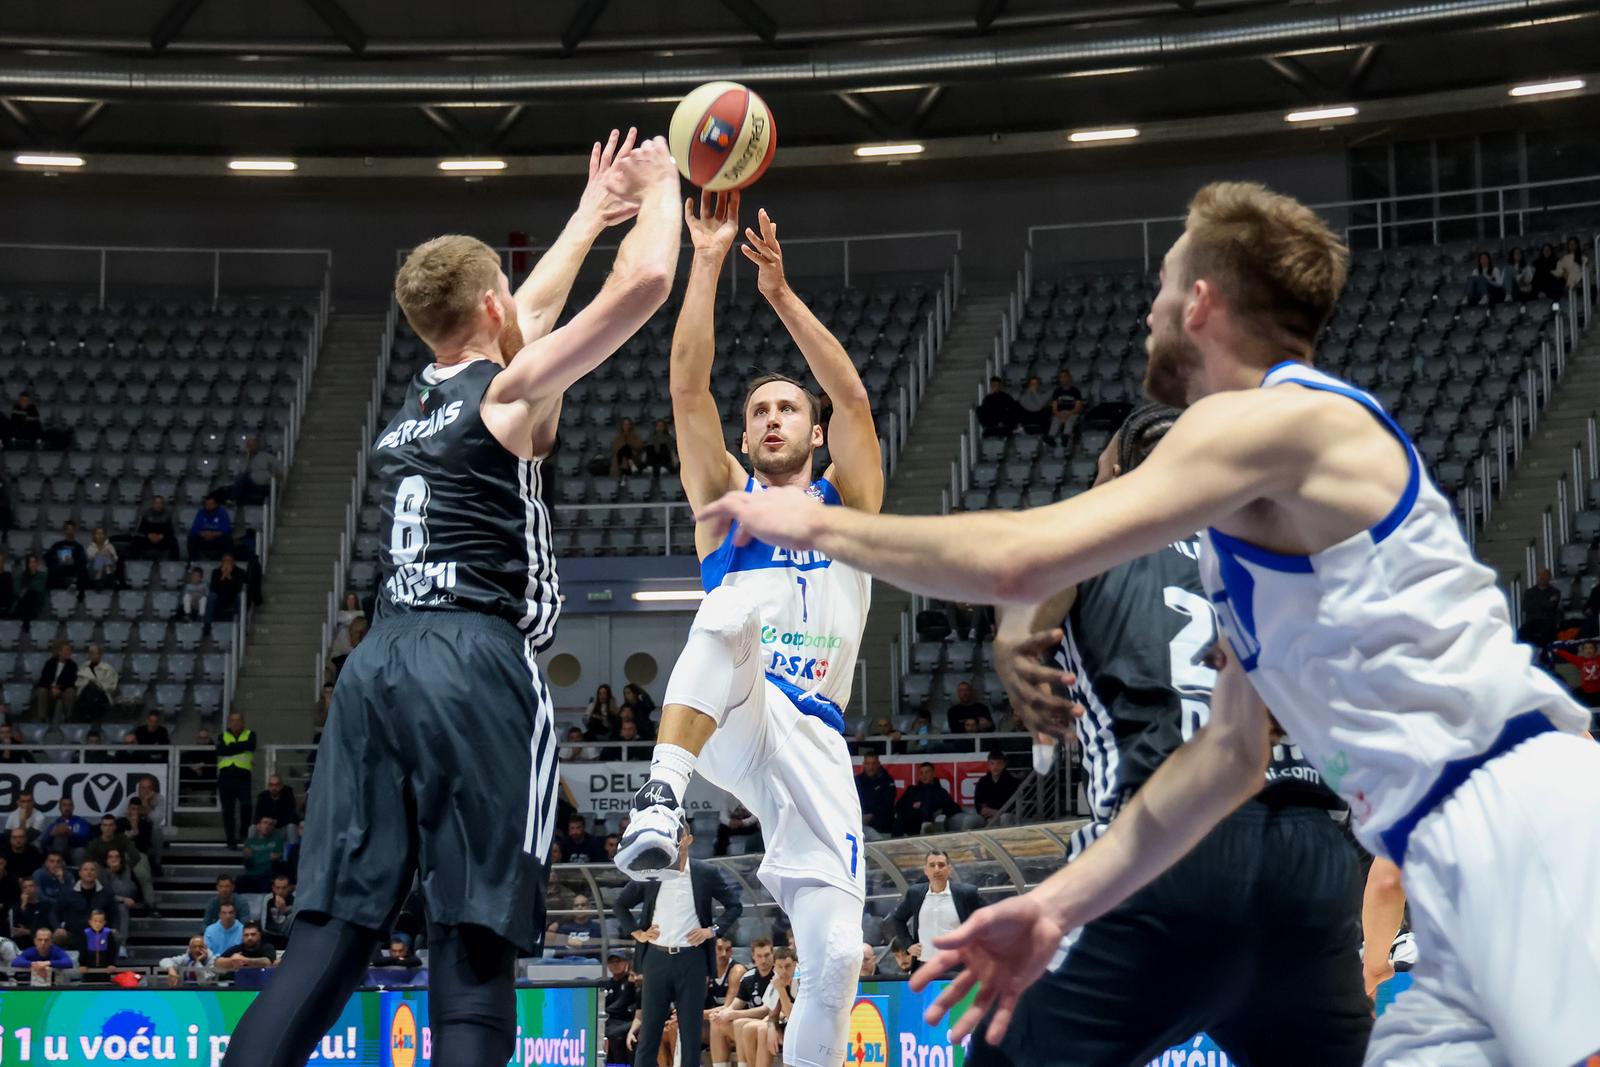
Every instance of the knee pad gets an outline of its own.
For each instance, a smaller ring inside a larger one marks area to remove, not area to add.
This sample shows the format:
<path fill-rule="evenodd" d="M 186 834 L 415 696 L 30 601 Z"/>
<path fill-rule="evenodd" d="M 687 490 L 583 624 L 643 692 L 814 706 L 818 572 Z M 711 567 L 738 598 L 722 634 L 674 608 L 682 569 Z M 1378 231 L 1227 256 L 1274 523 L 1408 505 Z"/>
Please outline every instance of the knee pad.
<path fill-rule="evenodd" d="M 718 587 L 707 595 L 696 614 L 689 636 L 670 676 L 663 698 L 663 705 L 685 706 L 710 716 L 720 727 L 730 707 L 738 666 L 753 655 L 759 639 L 759 613 L 757 601 L 747 593 L 730 587 Z"/>
<path fill-rule="evenodd" d="M 825 1011 L 831 1013 L 846 1010 L 853 1004 L 858 987 L 863 955 L 862 951 L 863 941 L 859 922 L 848 922 L 840 920 L 829 924 L 821 956 L 814 970 L 815 981 L 804 984 L 804 995 L 814 997 L 817 1004 Z"/>

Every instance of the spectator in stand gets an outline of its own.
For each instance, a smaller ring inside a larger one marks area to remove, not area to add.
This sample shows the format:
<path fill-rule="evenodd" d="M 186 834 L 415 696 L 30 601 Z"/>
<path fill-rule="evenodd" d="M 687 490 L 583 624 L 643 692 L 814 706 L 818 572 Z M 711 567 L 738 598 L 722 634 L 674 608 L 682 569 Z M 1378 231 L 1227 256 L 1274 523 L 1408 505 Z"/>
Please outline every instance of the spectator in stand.
<path fill-rule="evenodd" d="M 167 986 L 175 988 L 181 984 L 214 985 L 217 980 L 213 957 L 203 936 L 197 935 L 190 938 L 185 953 L 159 960 L 158 969 L 167 973 Z"/>
<path fill-rule="evenodd" d="M 1522 593 L 1522 612 L 1523 620 L 1520 636 L 1522 640 L 1542 650 L 1555 639 L 1561 620 L 1561 592 L 1552 583 L 1552 575 L 1548 568 L 1540 567 L 1536 573 L 1536 583 Z"/>
<path fill-rule="evenodd" d="M 870 979 L 876 977 L 878 973 L 878 961 L 876 952 L 872 944 L 863 942 L 863 958 L 859 978 L 864 979 Z"/>
<path fill-rule="evenodd" d="M 675 441 L 666 419 L 656 419 L 650 436 L 644 444 L 642 466 L 651 470 L 657 474 L 677 472 L 679 464 Z"/>
<path fill-rule="evenodd" d="M 547 932 L 547 947 L 562 947 L 579 950 L 589 948 L 592 942 L 598 942 L 602 937 L 601 925 L 588 897 L 581 893 L 575 895 L 569 910 L 576 913 L 564 920 L 550 923 Z"/>
<path fill-rule="evenodd" d="M 243 453 L 238 474 L 233 484 L 232 493 L 233 502 L 239 506 L 260 504 L 267 500 L 276 471 L 276 459 L 271 453 L 261 449 L 255 436 L 248 436 L 243 443 Z"/>
<path fill-rule="evenodd" d="M 895 780 L 883 767 L 877 749 L 864 747 L 860 750 L 862 769 L 855 778 L 863 820 L 863 829 L 868 840 L 876 840 L 889 836 L 894 829 L 894 812 L 897 790 Z"/>
<path fill-rule="evenodd" d="M 616 739 L 620 731 L 621 720 L 620 713 L 615 704 L 610 685 L 602 683 L 597 688 L 594 696 L 587 706 L 583 721 L 585 739 L 599 741 Z"/>
<path fill-rule="evenodd" d="M 58 816 L 47 828 L 44 835 L 46 851 L 61 853 L 69 862 L 81 862 L 80 852 L 88 845 L 93 832 L 89 823 L 75 813 L 75 801 L 69 796 L 63 796 L 58 803 Z"/>
<path fill-rule="evenodd" d="M 232 522 L 227 510 L 221 507 L 215 495 L 206 495 L 190 527 L 188 542 L 188 552 L 190 560 L 218 560 L 233 548 Z"/>
<path fill-rule="evenodd" d="M 8 429 L 8 446 L 22 448 L 38 448 L 43 436 L 41 413 L 27 391 L 20 392 L 11 410 Z"/>
<path fill-rule="evenodd" d="M 633 419 L 624 417 L 621 422 L 611 442 L 609 450 L 609 471 L 611 478 L 619 480 L 638 473 L 641 468 L 644 455 L 644 440 L 635 428 Z"/>
<path fill-rule="evenodd" d="M 1519 246 L 1512 249 L 1503 272 L 1504 280 L 1510 298 L 1522 302 L 1532 299 L 1535 294 L 1534 285 L 1534 270 L 1523 248 Z"/>
<path fill-rule="evenodd" d="M 162 834 L 145 812 L 139 796 L 129 798 L 125 810 L 125 814 L 117 819 L 117 829 L 132 842 L 139 855 L 145 859 L 152 874 L 160 874 L 160 856 L 162 849 Z"/>
<path fill-rule="evenodd" d="M 179 602 L 175 617 L 177 621 L 199 621 L 209 624 L 211 618 L 209 609 L 210 603 L 209 587 L 203 569 L 199 567 L 190 567 L 187 572 L 184 584 L 179 588 Z"/>
<path fill-rule="evenodd" d="M 1600 708 L 1600 648 L 1593 640 L 1585 640 L 1577 645 L 1576 654 L 1568 647 L 1556 647 L 1552 649 L 1555 656 L 1577 668 L 1579 675 L 1578 685 L 1573 690 L 1574 696 L 1591 709 Z"/>
<path fill-rule="evenodd" d="M 633 759 L 642 758 L 644 753 L 641 749 L 635 748 L 629 749 L 628 745 L 646 740 L 639 731 L 636 721 L 630 718 L 621 721 L 617 739 L 625 744 L 622 748 L 608 750 L 603 754 L 603 758 L 610 759 Z"/>
<path fill-rule="evenodd" d="M 84 588 L 100 590 L 112 590 L 117 586 L 119 557 L 115 546 L 109 541 L 104 526 L 95 526 L 91 542 L 85 551 L 85 563 Z"/>
<path fill-rule="evenodd" d="M 119 851 L 141 888 L 143 898 L 152 907 L 156 906 L 157 898 L 149 861 L 138 849 L 129 835 L 122 830 L 116 817 L 108 813 L 99 820 L 99 834 L 86 845 L 85 856 L 101 865 L 105 864 L 111 851 Z"/>
<path fill-rule="evenodd" d="M 207 926 L 204 932 L 204 939 L 207 948 L 215 958 L 230 948 L 243 942 L 243 922 L 239 919 L 236 905 L 232 903 L 220 904 L 217 921 Z"/>
<path fill-rule="evenodd" d="M 271 818 L 277 830 L 284 836 L 285 844 L 292 844 L 297 840 L 300 817 L 295 794 L 292 788 L 286 785 L 277 773 L 268 776 L 266 788 L 257 796 L 251 819 L 258 824 L 262 818 Z"/>
<path fill-rule="evenodd" d="M 264 893 L 269 891 L 275 866 L 283 860 L 286 847 L 284 836 L 276 827 L 275 820 L 270 816 L 262 816 L 243 844 L 243 870 L 237 881 L 238 890 L 247 893 Z"/>
<path fill-rule="evenodd" d="M 49 926 L 50 908 L 40 897 L 38 884 L 30 875 L 19 878 L 19 895 L 16 904 L 11 907 L 10 916 L 11 920 L 10 935 L 19 942 L 26 941 L 40 926 Z"/>
<path fill-rule="evenodd" d="M 177 536 L 172 513 L 168 508 L 165 496 L 154 496 L 149 507 L 142 512 L 137 522 L 128 552 L 130 559 L 156 561 L 176 560 L 178 556 Z"/>
<path fill-rule="evenodd" d="M 162 753 L 150 751 L 147 747 L 139 744 L 136 731 L 129 730 L 124 732 L 121 738 L 121 746 L 112 757 L 115 762 L 139 764 L 164 763 L 165 759 Z"/>
<path fill-rule="evenodd" d="M 569 818 L 566 833 L 562 840 L 563 851 L 567 862 L 578 862 L 601 863 L 605 862 L 603 839 L 587 834 L 585 818 L 575 814 Z"/>
<path fill-rule="evenodd" d="M 423 965 L 421 959 L 412 952 L 409 940 L 404 933 L 395 933 L 389 940 L 386 946 L 378 950 L 371 961 L 370 966 L 377 969 L 420 969 Z"/>
<path fill-rule="evenodd" d="M 613 833 L 607 835 L 604 839 L 604 849 L 607 862 L 613 861 L 620 846 L 620 834 Z"/>
<path fill-rule="evenodd" d="M 967 723 L 972 722 L 977 723 L 976 732 L 992 731 L 994 727 L 993 716 L 989 706 L 976 699 L 973 687 L 964 681 L 958 684 L 956 691 L 956 701 L 950 707 L 947 714 L 948 732 L 955 734 L 975 732 Z"/>
<path fill-rule="evenodd" d="M 0 618 L 11 618 L 15 614 L 17 598 L 17 586 L 16 579 L 12 571 L 9 557 L 4 551 L 0 551 Z"/>
<path fill-rule="evenodd" d="M 44 863 L 45 856 L 42 848 L 33 842 L 34 833 L 22 825 L 11 825 L 8 820 L 7 839 L 0 851 L 0 858 L 4 858 L 8 869 L 20 882 L 31 877 Z M 40 812 L 41 823 L 43 817 Z"/>
<path fill-rule="evenodd" d="M 1499 303 L 1506 298 L 1506 289 L 1502 271 L 1494 263 L 1492 255 L 1486 251 L 1480 251 L 1476 256 L 1474 269 L 1468 280 L 1468 303 L 1486 305 Z"/>
<path fill-rule="evenodd" d="M 947 853 L 940 849 L 928 852 L 924 866 L 926 882 L 910 887 L 890 918 L 898 944 L 905 946 L 907 954 L 914 962 L 912 971 L 933 954 L 935 940 L 964 923 L 983 903 L 976 887 L 954 881 L 954 872 Z"/>
<path fill-rule="evenodd" d="M 566 738 L 567 744 L 560 749 L 559 755 L 562 762 L 581 761 L 592 761 L 599 758 L 599 748 L 584 745 L 585 739 L 582 728 L 574 725 L 568 729 Z"/>
<path fill-rule="evenodd" d="M 30 971 L 29 986 L 48 986 L 62 983 L 75 968 L 73 960 L 62 947 L 55 943 L 52 929 L 47 926 L 42 926 L 33 932 L 32 945 L 14 957 L 11 966 L 17 971 Z"/>
<path fill-rule="evenodd" d="M 352 621 L 346 631 L 343 651 L 330 648 L 330 658 L 326 678 L 330 681 L 335 681 L 354 648 L 359 645 L 369 631 L 369 624 L 364 616 Z"/>
<path fill-rule="evenodd" d="M 5 826 L 8 831 L 18 829 L 24 830 L 28 843 L 36 843 L 46 828 L 47 820 L 43 812 L 38 809 L 31 791 L 25 790 L 17 794 L 16 807 L 6 818 Z"/>
<path fill-rule="evenodd" d="M 1025 413 L 1019 402 L 1005 390 L 1003 380 L 999 377 L 991 377 L 989 384 L 989 393 L 978 405 L 977 416 L 984 437 L 1008 437 L 1013 434 L 1021 422 Z"/>
<path fill-rule="evenodd" d="M 962 809 L 936 777 L 933 765 L 925 762 L 919 765 L 917 782 L 905 789 L 896 807 L 896 819 L 895 836 L 911 836 L 923 833 L 923 827 L 941 816 L 948 817 L 962 813 Z"/>
<path fill-rule="evenodd" d="M 17 587 L 14 616 L 25 623 L 31 622 L 43 613 L 48 602 L 48 576 L 36 554 L 30 553 L 25 557 L 24 568 Z"/>
<path fill-rule="evenodd" d="M 259 909 L 264 936 L 272 944 L 281 949 L 287 946 L 288 939 L 296 914 L 292 884 L 286 875 L 278 874 L 273 879 L 271 892 L 263 897 Z"/>
<path fill-rule="evenodd" d="M 275 967 L 277 960 L 277 950 L 264 939 L 262 927 L 257 923 L 252 921 L 241 924 L 240 942 L 217 954 L 215 965 L 217 971 L 225 973 L 236 972 L 243 969 L 265 969 Z"/>
<path fill-rule="evenodd" d="M 141 904 L 141 896 L 137 883 L 120 850 L 113 849 L 108 852 L 105 867 L 101 874 L 101 881 L 110 891 L 116 903 L 113 923 L 121 943 L 126 945 L 131 919 L 131 912 Z"/>
<path fill-rule="evenodd" d="M 714 856 L 725 856 L 730 853 L 733 837 L 749 840 L 754 834 L 754 840 L 741 848 L 741 855 L 762 850 L 761 828 L 758 818 L 731 794 L 727 794 L 719 811 L 717 833 L 714 845 Z"/>
<path fill-rule="evenodd" d="M 1015 793 L 1019 785 L 1018 779 L 1007 769 L 1005 755 L 997 749 L 988 753 L 987 774 L 976 783 L 974 795 L 974 807 L 979 815 L 990 823 Z"/>
<path fill-rule="evenodd" d="M 655 701 L 642 687 L 630 683 L 623 687 L 623 705 L 634 709 L 643 736 L 651 737 L 655 735 L 653 716 L 658 709 Z"/>
<path fill-rule="evenodd" d="M 231 552 L 223 552 L 219 566 L 212 572 L 209 583 L 210 622 L 232 622 L 238 615 L 240 598 L 244 591 L 246 582 L 244 574 L 237 568 L 235 558 Z"/>
<path fill-rule="evenodd" d="M 55 646 L 54 653 L 43 666 L 33 692 L 35 718 L 55 725 L 72 717 L 77 696 L 76 682 L 79 668 L 72 658 L 72 645 L 62 640 Z"/>
<path fill-rule="evenodd" d="M 908 738 L 897 751 L 908 753 L 930 752 L 935 750 L 928 738 L 932 733 L 931 718 L 925 711 L 914 716 L 910 728 L 905 732 Z"/>
<path fill-rule="evenodd" d="M 95 911 L 108 912 L 116 906 L 114 895 L 99 881 L 99 866 L 94 860 L 86 860 L 78 867 L 78 878 L 72 885 L 60 893 L 53 905 L 53 923 L 56 929 L 58 940 L 65 940 L 67 947 L 81 950 L 83 946 L 83 930 L 88 926 L 90 914 Z"/>
<path fill-rule="evenodd" d="M 89 647 L 88 662 L 80 668 L 75 682 L 76 700 L 74 711 L 82 717 L 91 721 L 98 721 L 110 713 L 115 702 L 119 683 L 119 672 L 103 660 L 103 647 L 93 643 Z"/>
<path fill-rule="evenodd" d="M 1575 236 L 1569 236 L 1565 243 L 1565 249 L 1555 268 L 1555 274 L 1569 292 L 1582 288 L 1584 268 L 1586 260 L 1581 241 Z"/>
<path fill-rule="evenodd" d="M 216 745 L 218 792 L 222 807 L 225 833 L 229 850 L 237 851 L 242 837 L 248 835 L 251 810 L 254 754 L 256 749 L 256 736 L 246 727 L 243 715 L 236 711 L 230 714 L 227 727 Z"/>
<path fill-rule="evenodd" d="M 135 797 L 130 798 L 130 806 L 136 799 L 144 823 L 148 824 L 155 847 L 151 853 L 151 861 L 159 872 L 161 861 L 161 851 L 165 841 L 171 833 L 171 825 L 165 798 L 159 791 L 159 784 L 155 776 L 146 774 L 138 780 Z"/>
<path fill-rule="evenodd" d="M 246 921 L 254 917 L 248 901 L 237 894 L 235 881 L 232 875 L 223 874 L 218 876 L 215 882 L 216 892 L 207 905 L 203 914 L 203 924 L 209 925 L 218 920 L 223 906 L 232 906 L 241 920 Z"/>
<path fill-rule="evenodd" d="M 143 725 L 134 730 L 138 744 L 153 746 L 170 746 L 172 742 L 169 731 L 163 724 L 159 713 L 152 711 L 147 714 Z"/>
<path fill-rule="evenodd" d="M 1023 413 L 1020 423 L 1021 428 L 1026 434 L 1043 435 L 1047 433 L 1053 416 L 1053 408 L 1051 395 L 1043 391 L 1040 379 L 1036 376 L 1030 376 L 1018 401 Z"/>
<path fill-rule="evenodd" d="M 1051 394 L 1052 416 L 1046 437 L 1046 441 L 1064 441 L 1070 432 L 1072 421 L 1083 411 L 1084 399 L 1080 389 L 1075 385 L 1071 371 L 1063 369 L 1058 372 L 1058 381 Z"/>
<path fill-rule="evenodd" d="M 29 764 L 35 762 L 33 754 L 25 748 L 13 747 L 24 744 L 23 740 L 15 734 L 9 722 L 0 721 L 0 764 Z"/>
<path fill-rule="evenodd" d="M 348 641 L 347 628 L 358 617 L 365 617 L 357 594 L 352 591 L 346 593 L 341 607 L 336 616 L 337 629 L 333 646 L 337 647 L 341 640 Z"/>
<path fill-rule="evenodd" d="M 47 570 L 47 587 L 52 590 L 78 589 L 84 584 L 86 573 L 86 554 L 83 546 L 77 537 L 78 529 L 75 521 L 69 520 L 63 525 L 62 536 L 48 548 L 45 558 Z"/>
<path fill-rule="evenodd" d="M 1542 246 L 1533 264 L 1534 276 L 1533 285 L 1536 295 L 1552 301 L 1559 300 L 1566 294 L 1565 280 L 1557 274 L 1557 270 L 1560 260 L 1554 245 L 1547 242 Z"/>
<path fill-rule="evenodd" d="M 122 941 L 108 925 L 108 916 L 104 910 L 96 909 L 90 913 L 85 927 L 79 934 L 79 965 L 82 969 L 104 972 L 109 972 L 114 968 Z"/>

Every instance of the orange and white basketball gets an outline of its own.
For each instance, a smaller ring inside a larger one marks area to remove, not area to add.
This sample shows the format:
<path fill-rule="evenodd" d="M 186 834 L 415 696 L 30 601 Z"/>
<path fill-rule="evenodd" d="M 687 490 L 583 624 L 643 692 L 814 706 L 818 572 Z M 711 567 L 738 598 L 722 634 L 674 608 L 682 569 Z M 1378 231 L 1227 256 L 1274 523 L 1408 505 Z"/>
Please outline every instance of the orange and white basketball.
<path fill-rule="evenodd" d="M 683 176 L 697 186 L 712 192 L 742 189 L 757 180 L 771 163 L 776 147 L 775 125 L 766 103 L 758 94 L 735 82 L 721 81 L 705 83 L 688 93 L 675 109 L 669 129 L 669 146 Z"/>

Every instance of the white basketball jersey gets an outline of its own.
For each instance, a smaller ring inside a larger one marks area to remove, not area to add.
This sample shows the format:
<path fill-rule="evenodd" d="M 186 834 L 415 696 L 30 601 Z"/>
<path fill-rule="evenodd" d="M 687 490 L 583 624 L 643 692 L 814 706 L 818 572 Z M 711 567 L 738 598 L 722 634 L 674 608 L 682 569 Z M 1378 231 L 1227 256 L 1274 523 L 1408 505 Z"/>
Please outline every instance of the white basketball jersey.
<path fill-rule="evenodd" d="M 754 540 L 743 546 L 734 545 L 735 523 L 721 544 L 701 562 L 702 584 L 706 592 L 723 585 L 735 586 L 758 599 L 762 666 L 768 680 L 785 692 L 802 712 L 819 718 L 843 735 L 845 729 L 843 710 L 849 701 L 859 647 L 870 603 L 870 576 L 814 551 L 791 551 Z M 807 492 L 830 506 L 843 506 L 837 487 L 823 478 L 810 485 Z M 765 491 L 766 486 L 749 477 L 745 492 Z"/>
<path fill-rule="evenodd" d="M 1533 664 L 1531 650 L 1517 642 L 1494 573 L 1474 558 L 1448 502 L 1429 479 L 1404 432 L 1372 396 L 1304 364 L 1286 361 L 1266 373 L 1263 388 L 1290 384 L 1336 393 L 1364 406 L 1405 444 L 1411 461 L 1408 485 L 1392 512 L 1370 529 L 1311 556 L 1281 555 L 1212 529 L 1203 533 L 1202 578 L 1236 654 L 1269 709 L 1356 815 L 1358 837 L 1375 854 L 1390 855 L 1383 832 L 1394 827 L 1401 850 L 1407 828 L 1442 798 L 1478 757 L 1550 725 L 1569 731 L 1586 729 L 1588 716 L 1557 681 Z"/>

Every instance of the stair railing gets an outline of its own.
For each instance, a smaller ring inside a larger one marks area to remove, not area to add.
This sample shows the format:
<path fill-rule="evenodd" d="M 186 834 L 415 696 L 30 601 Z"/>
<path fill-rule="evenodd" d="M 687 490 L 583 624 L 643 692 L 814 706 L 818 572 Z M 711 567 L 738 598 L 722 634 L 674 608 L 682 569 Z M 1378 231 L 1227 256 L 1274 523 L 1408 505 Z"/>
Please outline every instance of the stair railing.
<path fill-rule="evenodd" d="M 1538 568 L 1537 539 L 1531 539 L 1524 547 L 1524 567 L 1521 586 L 1525 589 L 1532 586 Z"/>

